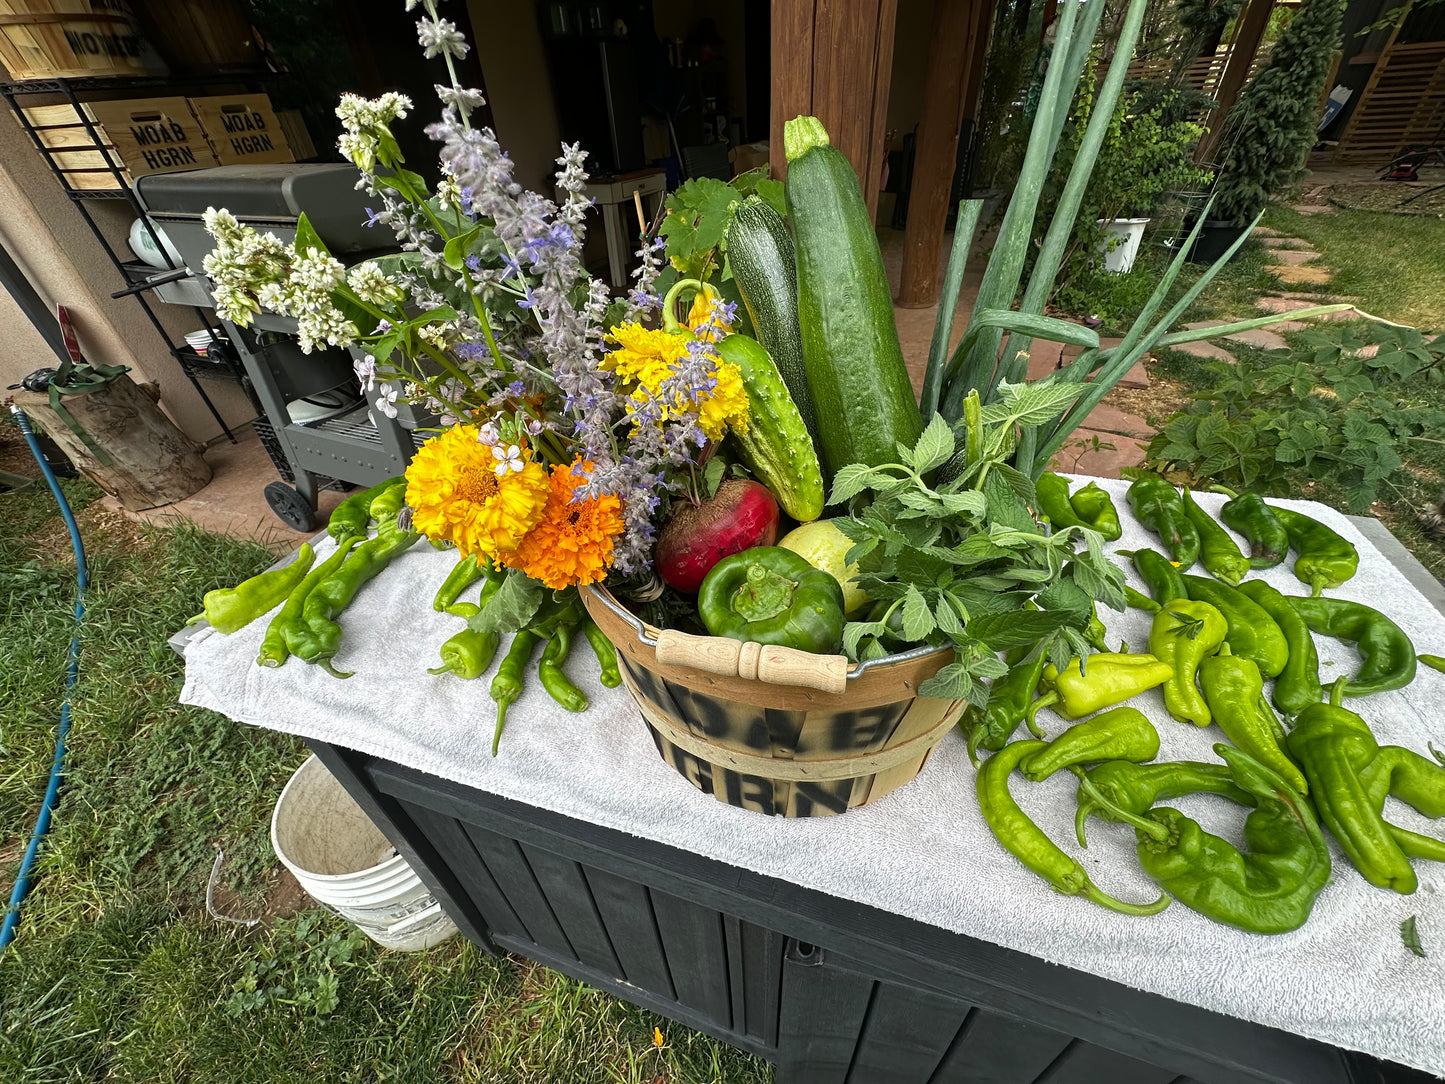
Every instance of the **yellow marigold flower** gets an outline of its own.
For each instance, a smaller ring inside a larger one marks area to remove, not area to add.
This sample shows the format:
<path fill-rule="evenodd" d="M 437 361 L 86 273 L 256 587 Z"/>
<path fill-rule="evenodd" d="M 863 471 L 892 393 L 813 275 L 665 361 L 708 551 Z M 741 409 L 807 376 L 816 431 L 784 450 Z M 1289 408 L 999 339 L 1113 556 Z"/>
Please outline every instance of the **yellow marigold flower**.
<path fill-rule="evenodd" d="M 687 352 L 687 338 L 662 330 L 650 330 L 634 322 L 614 327 L 608 338 L 620 348 L 606 355 L 603 363 L 627 383 L 635 385 L 633 397 L 640 400 L 660 394 L 661 386 Z M 728 428 L 741 432 L 747 432 L 749 403 L 739 370 L 734 364 L 718 359 L 714 366 L 715 387 L 697 402 L 679 397 L 665 405 L 668 413 L 696 409 L 700 415 L 699 424 L 708 439 L 719 440 Z"/>
<path fill-rule="evenodd" d="M 413 510 L 413 528 L 432 538 L 453 541 L 463 555 L 480 554 L 495 558 L 516 548 L 525 535 L 542 519 L 549 493 L 545 467 L 530 460 L 530 451 L 522 449 L 522 469 L 497 471 L 499 462 L 489 445 L 478 442 L 478 426 L 458 425 L 429 440 L 416 454 L 407 469 L 407 503 Z"/>
<path fill-rule="evenodd" d="M 555 590 L 575 585 L 595 583 L 605 578 L 611 563 L 615 540 L 624 528 L 620 500 L 613 495 L 577 501 L 573 500 L 574 491 L 584 483 L 594 464 L 584 461 L 582 475 L 573 473 L 576 464 L 553 466 L 549 480 L 549 496 L 540 522 L 529 532 L 514 552 L 503 557 L 502 561 Z"/>

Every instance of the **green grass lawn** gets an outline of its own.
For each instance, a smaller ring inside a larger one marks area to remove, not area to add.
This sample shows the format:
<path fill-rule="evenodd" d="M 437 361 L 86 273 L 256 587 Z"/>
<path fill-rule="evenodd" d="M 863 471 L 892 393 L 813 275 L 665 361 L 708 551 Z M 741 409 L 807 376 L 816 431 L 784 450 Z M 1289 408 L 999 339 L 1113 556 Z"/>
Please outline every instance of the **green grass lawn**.
<path fill-rule="evenodd" d="M 423 954 L 386 953 L 338 920 L 311 909 L 245 929 L 216 922 L 206 915 L 203 890 L 218 847 L 225 848 L 224 907 L 239 917 L 259 913 L 275 898 L 277 865 L 269 846 L 269 818 L 280 789 L 307 753 L 300 741 L 177 704 L 183 665 L 164 641 L 196 609 L 205 590 L 235 582 L 272 562 L 264 548 L 188 528 L 139 530 L 117 517 L 96 514 L 94 486 L 64 483 L 80 519 L 91 571 L 66 781 L 16 940 L 0 959 L 0 1080 L 10 1084 L 110 1081 L 188 1084 L 263 1084 L 380 1081 L 483 1084 L 669 1082 L 762 1084 L 773 1077 L 767 1064 L 526 961 L 490 958 L 459 937 Z M 0 702 L 0 889 L 7 898 L 49 771 L 72 624 L 74 566 L 66 533 L 48 488 L 39 483 L 0 498 Z M 0 466 L 28 475 L 18 432 L 7 417 L 0 425 Z M 653 1027 L 661 1027 L 665 1045 L 654 1047 Z"/>

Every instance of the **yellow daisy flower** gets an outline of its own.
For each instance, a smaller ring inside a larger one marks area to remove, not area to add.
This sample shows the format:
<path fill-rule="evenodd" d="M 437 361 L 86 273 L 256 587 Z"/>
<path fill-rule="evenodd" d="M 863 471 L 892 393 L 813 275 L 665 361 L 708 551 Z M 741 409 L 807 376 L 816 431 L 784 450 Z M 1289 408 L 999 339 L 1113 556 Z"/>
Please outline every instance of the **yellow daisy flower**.
<path fill-rule="evenodd" d="M 661 386 L 687 352 L 687 338 L 662 330 L 651 330 L 633 322 L 613 328 L 608 339 L 620 348 L 605 356 L 604 364 L 626 382 L 635 385 L 632 397 L 641 400 L 660 394 Z M 728 428 L 747 433 L 749 401 L 738 369 L 733 363 L 717 359 L 714 370 L 716 385 L 699 401 L 685 400 L 680 397 L 665 405 L 668 412 L 696 409 L 700 415 L 699 425 L 710 440 L 720 439 Z"/>
<path fill-rule="evenodd" d="M 543 466 L 530 460 L 530 449 L 521 448 L 519 458 L 500 462 L 490 446 L 479 442 L 477 425 L 458 425 L 429 440 L 416 454 L 407 469 L 407 503 L 413 510 L 413 527 L 430 538 L 454 542 L 463 555 L 480 554 L 493 557 L 514 551 L 528 532 L 542 519 L 549 496 L 548 474 Z"/>

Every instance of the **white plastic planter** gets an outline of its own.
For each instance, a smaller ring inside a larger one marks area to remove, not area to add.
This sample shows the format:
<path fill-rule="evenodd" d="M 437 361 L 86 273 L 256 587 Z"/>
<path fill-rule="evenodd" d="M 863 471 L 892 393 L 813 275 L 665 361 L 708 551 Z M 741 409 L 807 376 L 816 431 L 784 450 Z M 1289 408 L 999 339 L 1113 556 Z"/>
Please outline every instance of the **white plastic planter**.
<path fill-rule="evenodd" d="M 319 760 L 313 755 L 294 773 L 281 794 L 272 818 L 271 837 L 276 855 L 318 904 L 352 923 L 378 944 L 401 951 L 418 951 L 439 943 L 459 932 L 412 869 Z"/>
<path fill-rule="evenodd" d="M 1145 218 L 1124 218 L 1109 220 L 1096 220 L 1106 233 L 1103 249 L 1106 270 L 1113 273 L 1126 273 L 1131 270 L 1137 256 L 1145 227 L 1151 219 Z"/>

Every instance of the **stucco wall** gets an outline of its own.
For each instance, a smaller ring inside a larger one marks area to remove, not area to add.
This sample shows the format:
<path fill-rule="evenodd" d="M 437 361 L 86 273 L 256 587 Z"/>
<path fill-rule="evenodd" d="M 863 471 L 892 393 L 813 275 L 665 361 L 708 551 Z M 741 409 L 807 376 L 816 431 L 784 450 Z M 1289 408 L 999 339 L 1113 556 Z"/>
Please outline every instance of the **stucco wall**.
<path fill-rule="evenodd" d="M 161 385 L 161 405 L 189 436 L 205 442 L 221 431 L 135 300 L 112 300 L 108 295 L 125 284 L 9 109 L 0 120 L 0 240 L 48 305 L 65 304 L 74 316 L 81 347 L 92 361 L 131 366 L 135 380 L 155 380 Z M 53 355 L 9 296 L 0 291 L 0 384 L 11 384 L 33 369 L 54 364 Z M 91 210 L 122 259 L 130 253 L 125 239 L 134 215 L 123 200 L 99 200 L 90 202 Z M 255 415 L 239 386 L 210 379 L 203 385 L 227 422 L 237 426 Z M 203 325 L 192 311 L 155 302 L 155 310 L 175 340 Z"/>
<path fill-rule="evenodd" d="M 527 188 L 550 194 L 556 159 L 560 151 L 561 136 L 539 27 L 532 3 L 496 3 L 491 0 L 467 0 L 478 60 L 481 65 L 498 138 L 515 163 L 514 177 Z"/>

